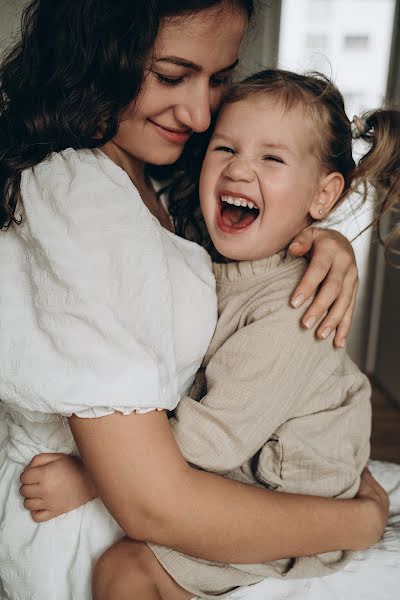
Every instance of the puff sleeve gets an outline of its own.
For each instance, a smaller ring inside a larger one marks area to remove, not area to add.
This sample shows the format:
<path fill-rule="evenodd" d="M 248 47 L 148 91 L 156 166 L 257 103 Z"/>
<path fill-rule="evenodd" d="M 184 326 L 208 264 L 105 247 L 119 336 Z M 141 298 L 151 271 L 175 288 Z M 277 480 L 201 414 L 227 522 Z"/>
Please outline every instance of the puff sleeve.
<path fill-rule="evenodd" d="M 174 408 L 179 400 L 174 350 L 172 298 L 160 225 L 148 211 L 126 173 L 99 151 L 68 149 L 52 155 L 45 162 L 22 173 L 23 222 L 3 233 L 0 242 L 2 260 L 0 281 L 7 284 L 1 293 L 0 318 L 2 332 L 0 338 L 0 398 L 18 410 L 70 416 L 95 417 L 118 411 L 123 413 Z"/>

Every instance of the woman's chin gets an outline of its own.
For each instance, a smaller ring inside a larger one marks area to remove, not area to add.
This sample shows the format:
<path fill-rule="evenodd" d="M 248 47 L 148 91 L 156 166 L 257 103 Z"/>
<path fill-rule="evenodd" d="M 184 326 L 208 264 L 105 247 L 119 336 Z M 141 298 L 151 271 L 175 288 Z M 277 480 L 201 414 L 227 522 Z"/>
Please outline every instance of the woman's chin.
<path fill-rule="evenodd" d="M 150 162 L 148 163 L 157 166 L 165 166 L 174 164 L 178 160 L 182 154 L 184 147 L 184 145 L 178 147 L 163 151 L 164 152 L 153 153 Z"/>

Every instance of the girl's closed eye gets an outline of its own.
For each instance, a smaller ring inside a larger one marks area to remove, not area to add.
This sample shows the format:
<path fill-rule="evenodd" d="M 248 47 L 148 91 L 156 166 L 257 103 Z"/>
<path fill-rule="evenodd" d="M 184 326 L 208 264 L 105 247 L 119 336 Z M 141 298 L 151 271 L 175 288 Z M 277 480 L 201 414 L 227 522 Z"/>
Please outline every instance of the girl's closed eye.
<path fill-rule="evenodd" d="M 263 156 L 262 160 L 265 161 L 269 161 L 278 163 L 285 164 L 284 160 L 278 156 L 274 155 L 265 155 L 267 156 Z"/>
<path fill-rule="evenodd" d="M 225 146 L 216 146 L 214 149 L 214 151 L 226 152 L 227 153 L 234 154 L 235 152 L 235 150 L 229 147 Z"/>

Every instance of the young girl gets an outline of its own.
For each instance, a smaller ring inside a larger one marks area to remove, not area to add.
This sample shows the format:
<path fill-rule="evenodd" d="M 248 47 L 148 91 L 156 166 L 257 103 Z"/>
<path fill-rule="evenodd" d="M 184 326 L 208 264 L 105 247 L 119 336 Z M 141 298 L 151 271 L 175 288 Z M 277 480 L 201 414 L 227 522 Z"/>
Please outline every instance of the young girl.
<path fill-rule="evenodd" d="M 281 71 L 263 71 L 233 88 L 225 101 L 205 157 L 200 182 L 201 207 L 212 242 L 220 254 L 233 262 L 215 264 L 219 304 L 219 323 L 190 397 L 181 399 L 171 423 L 178 443 L 187 461 L 201 469 L 217 472 L 242 482 L 297 493 L 346 498 L 355 496 L 369 453 L 370 413 L 368 382 L 342 349 L 335 349 L 330 341 L 315 341 L 316 322 L 308 322 L 308 330 L 301 329 L 289 306 L 291 294 L 306 266 L 303 260 L 290 257 L 286 250 L 292 237 L 313 221 L 324 218 L 350 192 L 352 184 L 368 180 L 387 196 L 378 217 L 397 200 L 396 179 L 399 167 L 399 113 L 380 110 L 354 122 L 355 135 L 372 142 L 372 148 L 357 168 L 352 157 L 352 127 L 344 112 L 343 99 L 333 84 L 321 76 L 307 77 Z M 268 576 L 295 577 L 323 574 L 341 566 L 346 558 L 342 552 L 256 565 L 228 565 L 202 560 L 154 544 L 149 547 L 125 540 L 113 547 L 100 561 L 95 578 L 95 599 L 122 600 L 129 597 L 156 598 L 223 597 L 239 586 L 255 583 Z M 70 510 L 95 496 L 95 490 L 79 463 L 57 460 L 52 463 L 55 482 L 58 468 L 63 469 L 63 483 L 57 490 L 59 504 L 52 514 Z M 33 469 L 28 468 L 20 479 L 27 484 Z M 46 508 L 47 497 L 41 492 L 42 508 Z M 171 578 L 182 587 L 171 589 Z"/>

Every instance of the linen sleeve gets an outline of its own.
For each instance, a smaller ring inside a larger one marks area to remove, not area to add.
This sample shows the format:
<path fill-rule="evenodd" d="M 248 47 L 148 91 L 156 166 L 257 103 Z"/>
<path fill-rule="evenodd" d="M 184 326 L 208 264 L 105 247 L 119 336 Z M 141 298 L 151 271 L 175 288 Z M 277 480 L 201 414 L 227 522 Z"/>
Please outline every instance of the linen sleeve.
<path fill-rule="evenodd" d="M 206 470 L 223 473 L 234 470 L 256 454 L 280 425 L 302 411 L 302 404 L 306 403 L 311 384 L 318 388 L 318 381 L 337 367 L 341 350 L 333 349 L 331 340 L 319 341 L 315 340 L 315 329 L 311 331 L 304 330 L 299 323 L 299 313 L 288 307 L 284 308 L 253 322 L 239 330 L 220 347 L 208 363 L 205 373 L 207 388 L 207 394 L 198 402 L 189 397 L 181 399 L 171 424 L 182 453 L 189 462 Z"/>
<path fill-rule="evenodd" d="M 16 264 L 8 271 L 11 284 L 5 315 L 5 334 L 0 342 L 4 359 L 0 368 L 0 398 L 20 410 L 86 417 L 102 416 L 117 411 L 127 414 L 135 410 L 141 412 L 156 409 L 173 409 L 178 401 L 177 381 L 172 328 L 173 311 L 166 259 L 159 226 L 145 206 L 125 173 L 101 153 L 67 150 L 53 155 L 43 163 L 23 173 L 21 190 L 23 199 L 23 223 L 9 232 L 13 253 L 10 259 Z"/>

